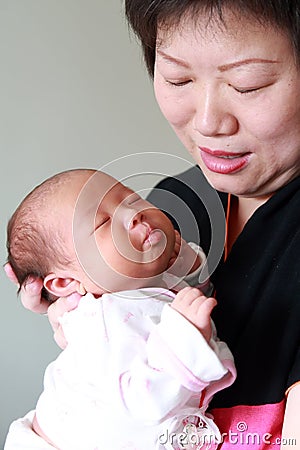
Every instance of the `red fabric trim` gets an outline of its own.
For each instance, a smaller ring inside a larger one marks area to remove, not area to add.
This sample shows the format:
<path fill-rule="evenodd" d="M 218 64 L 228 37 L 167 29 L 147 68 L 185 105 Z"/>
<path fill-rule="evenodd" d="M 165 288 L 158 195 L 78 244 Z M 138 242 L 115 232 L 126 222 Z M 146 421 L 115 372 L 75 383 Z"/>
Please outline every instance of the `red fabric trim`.
<path fill-rule="evenodd" d="M 272 450 L 280 448 L 281 433 L 285 409 L 285 399 L 280 402 L 281 403 L 251 406 L 242 405 L 229 408 L 219 408 L 211 411 L 215 421 L 218 426 L 223 437 L 222 442 L 218 448 L 224 450 L 236 450 L 240 449 L 249 450 Z"/>

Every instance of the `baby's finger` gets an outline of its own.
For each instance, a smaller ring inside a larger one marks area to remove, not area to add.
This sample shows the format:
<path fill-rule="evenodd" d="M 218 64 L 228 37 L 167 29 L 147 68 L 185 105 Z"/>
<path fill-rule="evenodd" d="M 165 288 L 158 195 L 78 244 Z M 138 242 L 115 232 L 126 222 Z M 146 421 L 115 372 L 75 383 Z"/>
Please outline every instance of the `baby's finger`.
<path fill-rule="evenodd" d="M 172 256 L 169 261 L 168 266 L 168 268 L 171 267 L 176 260 L 176 259 L 177 258 Z"/>
<path fill-rule="evenodd" d="M 201 307 L 201 309 L 200 313 L 204 315 L 210 316 L 217 303 L 216 299 L 212 297 L 209 297 L 204 300 L 199 309 L 199 311 Z"/>
<path fill-rule="evenodd" d="M 177 294 L 174 300 L 175 301 L 176 300 L 179 302 L 184 302 L 185 305 L 189 305 L 193 303 L 195 300 L 196 299 L 202 295 L 201 291 L 197 288 L 193 287 L 185 287 Z"/>
<path fill-rule="evenodd" d="M 178 230 L 174 230 L 175 236 L 176 243 L 177 242 L 181 242 L 181 236 Z"/>
<path fill-rule="evenodd" d="M 178 231 L 176 229 L 175 232 L 175 241 L 174 246 L 176 249 L 180 249 L 181 243 L 181 237 Z"/>
<path fill-rule="evenodd" d="M 181 299 L 185 297 L 184 296 L 193 288 L 189 286 L 186 286 L 177 293 L 175 298 L 177 299 Z"/>

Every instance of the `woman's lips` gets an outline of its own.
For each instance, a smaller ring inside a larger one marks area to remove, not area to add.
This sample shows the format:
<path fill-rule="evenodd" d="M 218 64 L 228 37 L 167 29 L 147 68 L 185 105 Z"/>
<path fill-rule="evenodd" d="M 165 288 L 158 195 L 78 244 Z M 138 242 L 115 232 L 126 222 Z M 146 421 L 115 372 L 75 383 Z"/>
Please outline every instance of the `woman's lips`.
<path fill-rule="evenodd" d="M 227 152 L 220 150 L 211 150 L 207 148 L 199 147 L 202 160 L 206 167 L 211 171 L 216 173 L 225 174 L 229 174 L 237 171 L 245 167 L 248 162 L 250 157 L 250 153 L 237 153 Z"/>

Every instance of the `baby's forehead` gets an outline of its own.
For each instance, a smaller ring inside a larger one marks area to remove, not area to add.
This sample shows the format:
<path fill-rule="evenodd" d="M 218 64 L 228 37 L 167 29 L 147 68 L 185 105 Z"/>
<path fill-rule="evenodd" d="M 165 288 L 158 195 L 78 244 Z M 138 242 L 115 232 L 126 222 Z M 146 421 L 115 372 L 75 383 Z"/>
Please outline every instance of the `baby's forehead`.
<path fill-rule="evenodd" d="M 95 171 L 92 175 L 81 177 L 79 177 L 79 182 L 78 186 L 80 189 L 80 194 L 86 193 L 96 198 L 100 198 L 105 196 L 108 194 L 113 194 L 119 191 L 128 189 L 121 183 L 119 181 L 108 174 L 99 171 Z"/>
<path fill-rule="evenodd" d="M 64 192 L 68 191 L 81 193 L 82 192 L 87 192 L 94 195 L 104 193 L 109 190 L 114 186 L 119 183 L 116 179 L 109 175 L 103 172 L 98 171 L 86 170 L 79 169 L 73 171 L 70 175 L 69 179 L 66 180 Z"/>
<path fill-rule="evenodd" d="M 91 207 L 95 207 L 96 203 L 99 207 L 103 199 L 112 199 L 132 192 L 130 189 L 111 176 L 105 173 L 97 171 L 92 174 L 82 173 L 76 173 L 68 187 L 69 192 L 72 192 L 75 201 L 76 207 L 80 207 L 83 211 Z"/>

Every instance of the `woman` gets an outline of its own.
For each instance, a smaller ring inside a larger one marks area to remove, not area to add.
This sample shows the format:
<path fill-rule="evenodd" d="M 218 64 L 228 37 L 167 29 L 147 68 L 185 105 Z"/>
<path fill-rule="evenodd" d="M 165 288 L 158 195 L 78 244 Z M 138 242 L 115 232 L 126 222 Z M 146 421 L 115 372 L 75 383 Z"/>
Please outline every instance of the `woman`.
<path fill-rule="evenodd" d="M 202 246 L 208 250 L 210 234 L 209 223 L 202 215 L 203 207 L 189 188 L 189 178 L 198 179 L 197 191 L 201 193 L 208 183 L 219 193 L 227 215 L 227 234 L 224 257 L 212 275 L 218 304 L 214 318 L 221 338 L 227 342 L 234 355 L 237 368 L 237 379 L 233 386 L 216 395 L 212 404 L 212 413 L 224 436 L 223 448 L 267 448 L 271 444 L 278 448 L 300 448 L 300 430 L 296 423 L 300 404 L 300 300 L 300 266 L 299 262 L 300 236 L 299 218 L 300 192 L 300 0 L 247 1 L 181 0 L 126 0 L 126 13 L 130 24 L 141 41 L 148 70 L 153 79 L 156 98 L 165 117 L 199 166 L 175 179 L 164 180 L 158 187 L 184 199 L 195 213 L 203 239 Z M 77 298 L 58 301 L 49 308 L 49 317 L 56 332 L 58 341 L 63 345 L 57 319 L 62 312 L 77 307 Z M 22 295 L 22 302 L 30 309 L 41 312 L 46 308 L 40 298 L 40 281 L 34 281 Z M 170 211 L 169 196 L 157 190 L 150 199 L 163 209 Z M 184 225 L 179 224 L 186 239 Z"/>

